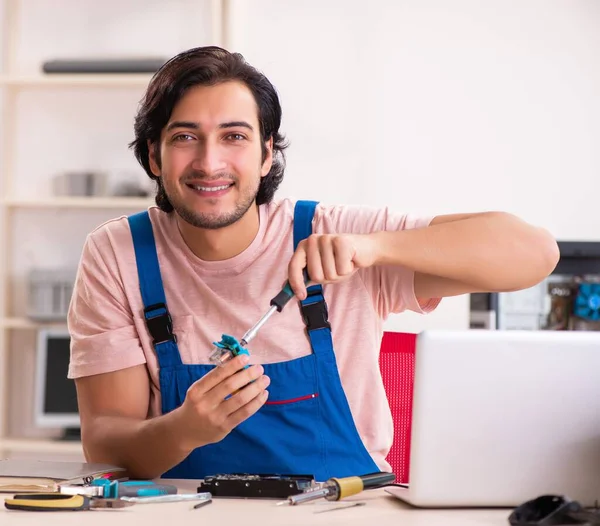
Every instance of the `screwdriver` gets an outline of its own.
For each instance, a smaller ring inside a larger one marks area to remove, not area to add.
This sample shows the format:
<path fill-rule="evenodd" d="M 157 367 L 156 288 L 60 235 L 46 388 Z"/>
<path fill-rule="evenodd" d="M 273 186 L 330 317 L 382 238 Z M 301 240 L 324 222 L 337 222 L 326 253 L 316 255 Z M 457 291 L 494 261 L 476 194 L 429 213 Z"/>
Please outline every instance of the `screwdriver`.
<path fill-rule="evenodd" d="M 281 312 L 287 303 L 294 297 L 294 293 L 288 281 L 281 291 L 277 295 L 271 299 L 270 303 L 271 307 L 243 336 L 239 342 L 235 337 L 223 333 L 221 342 L 214 342 L 216 347 L 209 357 L 210 362 L 216 365 L 222 365 L 231 358 L 240 354 L 249 354 L 245 348 L 248 344 L 257 334 L 260 329 L 269 319 L 275 312 Z M 306 268 L 303 271 L 304 281 L 306 285 L 308 282 L 308 274 Z M 244 368 L 248 368 L 247 364 Z"/>
<path fill-rule="evenodd" d="M 105 479 L 97 479 L 87 486 L 65 484 L 60 486 L 59 492 L 63 494 L 76 495 L 83 495 L 91 497 L 115 498 L 130 497 L 146 497 L 173 494 L 177 494 L 178 490 L 176 486 L 164 484 L 157 484 L 150 480 L 112 481 Z"/>
<path fill-rule="evenodd" d="M 244 347 L 254 338 L 260 329 L 275 312 L 281 312 L 287 303 L 294 297 L 294 293 L 288 281 L 283 289 L 269 302 L 271 306 L 264 316 L 260 318 L 258 322 L 245 333 L 240 341 L 241 346 Z M 307 270 L 305 267 L 303 270 L 304 282 L 306 285 L 309 280 Z"/>
<path fill-rule="evenodd" d="M 318 488 L 314 489 L 310 489 L 302 493 L 290 496 L 288 499 L 280 504 L 285 504 L 294 505 L 322 498 L 331 501 L 336 501 L 357 494 L 366 489 L 372 489 L 384 486 L 395 481 L 395 474 L 386 472 L 377 472 L 361 476 L 355 476 L 340 478 L 330 478 Z"/>
<path fill-rule="evenodd" d="M 101 492 L 101 496 L 105 498 L 138 497 L 146 497 L 173 494 L 178 492 L 177 486 L 164 484 L 157 484 L 150 480 L 134 480 L 121 482 L 117 481 L 109 481 L 105 479 L 93 480 L 92 485 L 102 488 Z"/>
<path fill-rule="evenodd" d="M 283 308 L 290 300 L 294 295 L 289 282 L 285 286 L 270 302 L 271 307 L 259 320 L 256 324 L 247 331 L 240 340 L 240 344 L 244 347 L 254 338 L 260 329 L 269 319 L 275 312 L 280 312 Z"/>

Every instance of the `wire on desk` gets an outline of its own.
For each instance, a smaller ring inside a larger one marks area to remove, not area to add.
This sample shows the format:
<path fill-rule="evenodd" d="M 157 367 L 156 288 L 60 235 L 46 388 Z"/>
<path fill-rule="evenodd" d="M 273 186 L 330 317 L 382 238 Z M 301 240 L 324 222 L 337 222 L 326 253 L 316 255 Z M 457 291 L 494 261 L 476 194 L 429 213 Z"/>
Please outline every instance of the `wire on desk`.
<path fill-rule="evenodd" d="M 200 502 L 193 506 L 193 509 L 198 509 L 204 506 L 212 503 L 212 497 L 211 499 L 207 499 Z"/>

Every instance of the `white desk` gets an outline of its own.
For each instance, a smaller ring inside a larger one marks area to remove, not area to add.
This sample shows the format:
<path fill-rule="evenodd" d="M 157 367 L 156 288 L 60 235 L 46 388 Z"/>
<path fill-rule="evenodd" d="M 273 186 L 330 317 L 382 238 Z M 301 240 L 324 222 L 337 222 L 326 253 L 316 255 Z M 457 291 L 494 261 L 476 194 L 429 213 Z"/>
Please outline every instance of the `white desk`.
<path fill-rule="evenodd" d="M 192 502 L 149 504 L 136 504 L 128 508 L 71 512 L 32 512 L 8 510 L 4 507 L 4 498 L 12 496 L 1 493 L 0 526 L 77 525 L 81 523 L 93 525 L 129 526 L 141 524 L 148 526 L 212 525 L 217 526 L 283 526 L 317 525 L 404 526 L 508 526 L 509 509 L 449 510 L 426 510 L 411 508 L 388 494 L 382 489 L 367 491 L 343 501 L 348 502 L 355 500 L 366 502 L 365 506 L 320 513 L 315 511 L 338 505 L 322 500 L 295 506 L 277 506 L 275 500 L 216 499 L 210 504 L 195 510 Z M 177 485 L 182 493 L 195 492 L 198 485 L 196 481 L 164 481 Z"/>

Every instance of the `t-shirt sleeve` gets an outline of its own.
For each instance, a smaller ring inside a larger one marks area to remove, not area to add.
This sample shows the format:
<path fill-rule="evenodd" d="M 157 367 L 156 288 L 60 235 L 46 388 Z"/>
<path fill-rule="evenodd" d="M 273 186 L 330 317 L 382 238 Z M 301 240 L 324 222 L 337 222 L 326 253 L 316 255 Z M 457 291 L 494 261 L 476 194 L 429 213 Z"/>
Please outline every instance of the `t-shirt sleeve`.
<path fill-rule="evenodd" d="M 417 298 L 414 289 L 414 270 L 401 266 L 375 266 L 358 271 L 367 290 L 372 298 L 374 307 L 376 311 L 382 319 L 386 319 L 390 314 L 396 314 L 408 310 L 422 314 L 426 314 L 432 312 L 440 302 L 442 298 Z M 359 206 L 341 206 L 329 207 L 320 205 L 315 220 L 315 229 L 324 233 L 343 233 L 366 234 L 379 231 L 396 231 L 428 227 L 433 217 L 398 213 L 391 210 L 387 207 L 381 208 L 375 208 Z"/>
<path fill-rule="evenodd" d="M 71 356 L 68 374 L 69 379 L 109 372 L 145 363 L 146 361 L 123 285 L 114 251 L 107 235 L 97 231 L 87 237 L 81 256 L 67 319 L 71 340 Z"/>

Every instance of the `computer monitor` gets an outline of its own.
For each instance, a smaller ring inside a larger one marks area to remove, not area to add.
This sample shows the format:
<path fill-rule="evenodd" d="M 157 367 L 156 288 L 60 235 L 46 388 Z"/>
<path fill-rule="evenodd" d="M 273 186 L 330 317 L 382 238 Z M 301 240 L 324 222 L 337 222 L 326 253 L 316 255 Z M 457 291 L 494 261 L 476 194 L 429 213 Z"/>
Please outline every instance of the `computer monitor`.
<path fill-rule="evenodd" d="M 38 331 L 35 394 L 35 408 L 34 419 L 37 426 L 47 428 L 63 428 L 65 432 L 63 439 L 77 439 L 80 435 L 80 422 L 75 385 L 73 380 L 67 378 L 70 355 L 70 335 L 66 329 L 42 329 Z"/>

